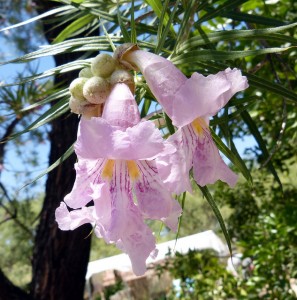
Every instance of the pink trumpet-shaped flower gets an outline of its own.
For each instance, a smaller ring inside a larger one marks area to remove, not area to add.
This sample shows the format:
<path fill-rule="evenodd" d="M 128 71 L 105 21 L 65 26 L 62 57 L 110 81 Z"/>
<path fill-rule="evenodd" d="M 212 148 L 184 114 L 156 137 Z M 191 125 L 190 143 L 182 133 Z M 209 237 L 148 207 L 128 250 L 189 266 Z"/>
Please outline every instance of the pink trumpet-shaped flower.
<path fill-rule="evenodd" d="M 173 154 L 164 156 L 157 159 L 160 174 L 166 186 L 173 192 L 178 194 L 186 190 L 191 191 L 191 186 L 188 177 L 189 171 L 193 166 L 194 176 L 197 183 L 202 186 L 213 183 L 219 179 L 226 182 L 231 186 L 235 185 L 237 176 L 229 169 L 220 156 L 219 152 L 212 139 L 208 124 L 209 117 L 215 115 L 230 99 L 234 94 L 247 88 L 248 85 L 246 77 L 241 75 L 241 71 L 237 69 L 231 69 L 229 68 L 214 75 L 204 76 L 195 72 L 189 79 L 167 59 L 151 53 L 139 50 L 133 50 L 124 54 L 121 59 L 138 69 L 142 72 L 152 92 L 172 120 L 173 124 L 180 128 L 168 141 L 175 145 L 179 150 Z"/>
<path fill-rule="evenodd" d="M 133 270 L 136 275 L 142 275 L 146 269 L 145 262 L 149 255 L 155 254 L 155 239 L 149 227 L 144 223 L 144 219 L 155 219 L 162 220 L 172 231 L 177 229 L 178 218 L 182 212 L 178 203 L 166 189 L 159 175 L 156 165 L 156 157 L 168 155 L 176 150 L 171 144 L 165 143 L 158 129 L 149 121 L 140 122 L 139 112 L 136 102 L 127 85 L 118 82 L 113 88 L 105 104 L 102 118 L 81 119 L 79 127 L 75 151 L 78 157 L 78 161 L 75 167 L 77 174 L 73 189 L 64 199 L 60 206 L 56 211 L 56 219 L 60 228 L 64 230 L 72 230 L 85 223 L 91 223 L 95 226 L 94 230 L 96 235 L 102 238 L 108 243 L 115 243 L 120 249 L 128 254 L 131 260 Z M 95 205 L 85 207 L 92 199 Z M 76 210 L 68 211 L 67 206 Z"/>

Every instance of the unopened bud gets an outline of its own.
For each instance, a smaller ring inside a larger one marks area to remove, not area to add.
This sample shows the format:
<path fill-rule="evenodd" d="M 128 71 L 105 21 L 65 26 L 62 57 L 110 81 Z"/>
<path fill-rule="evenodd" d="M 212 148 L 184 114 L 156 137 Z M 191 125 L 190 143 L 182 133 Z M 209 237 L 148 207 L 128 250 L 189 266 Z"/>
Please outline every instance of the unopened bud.
<path fill-rule="evenodd" d="M 107 54 L 103 53 L 98 55 L 92 60 L 91 67 L 91 69 L 92 73 L 96 76 L 103 77 L 105 78 L 110 76 L 115 69 L 116 67 L 116 62 L 113 58 L 113 57 Z"/>
<path fill-rule="evenodd" d="M 120 69 L 113 72 L 110 78 L 110 84 L 113 85 L 117 84 L 118 83 L 124 83 L 129 86 L 130 90 L 131 90 L 132 94 L 134 94 L 135 88 L 134 79 L 131 73 L 125 70 L 121 69 Z"/>
<path fill-rule="evenodd" d="M 71 96 L 69 101 L 69 105 L 71 112 L 75 113 L 76 114 L 81 114 L 81 108 L 84 107 L 82 106 L 88 102 L 86 101 L 82 101 L 77 99 L 72 96 Z"/>
<path fill-rule="evenodd" d="M 70 87 L 69 85 L 69 90 L 71 94 L 71 96 L 81 101 L 85 100 L 84 96 L 83 95 L 83 87 L 86 82 L 87 82 L 88 78 L 86 78 L 80 77 L 82 78 L 77 78 L 71 82 Z"/>
<path fill-rule="evenodd" d="M 79 73 L 79 77 L 91 78 L 93 75 L 90 67 L 86 67 L 82 69 Z"/>
<path fill-rule="evenodd" d="M 110 92 L 110 86 L 109 82 L 105 79 L 100 77 L 95 76 L 88 79 L 83 88 L 83 94 L 86 99 L 91 103 L 96 104 L 104 103 Z"/>
<path fill-rule="evenodd" d="M 138 48 L 137 44 L 130 43 L 126 43 L 122 45 L 118 47 L 117 47 L 113 55 L 114 59 L 120 63 L 122 65 L 130 70 L 137 70 L 137 68 L 133 65 L 123 60 L 123 56 L 126 54 L 131 51 L 138 50 L 139 50 L 139 46 Z"/>
<path fill-rule="evenodd" d="M 72 113 L 78 114 L 83 116 L 87 118 L 95 117 L 99 117 L 102 115 L 103 105 L 104 104 L 92 104 L 87 101 L 81 101 L 72 97 L 71 97 L 69 102 L 69 106 Z"/>

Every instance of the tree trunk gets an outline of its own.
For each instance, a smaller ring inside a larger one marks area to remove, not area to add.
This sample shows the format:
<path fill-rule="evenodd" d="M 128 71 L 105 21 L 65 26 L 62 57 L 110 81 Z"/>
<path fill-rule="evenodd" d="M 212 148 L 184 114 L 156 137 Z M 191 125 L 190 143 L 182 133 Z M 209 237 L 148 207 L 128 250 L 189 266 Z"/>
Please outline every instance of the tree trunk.
<path fill-rule="evenodd" d="M 39 300 L 83 300 L 83 294 L 91 240 L 88 236 L 92 229 L 90 225 L 85 225 L 74 231 L 61 231 L 57 226 L 54 216 L 55 210 L 63 199 L 65 195 L 71 191 L 75 177 L 75 172 L 73 166 L 76 159 L 74 154 L 63 163 L 49 174 L 46 184 L 46 193 L 35 242 L 33 261 L 33 278 L 31 286 L 31 293 L 34 299 Z M 78 117 L 70 114 L 61 117 L 53 122 L 50 137 L 51 150 L 49 160 L 49 164 L 53 163 L 62 156 L 68 148 L 72 145 L 76 138 L 78 121 Z M 77 59 L 78 54 L 69 53 L 55 57 L 57 66 Z M 54 3 L 49 1 L 37 1 L 40 13 L 49 10 Z M 57 31 L 53 30 L 44 22 L 44 31 L 47 39 L 50 41 L 57 35 Z M 63 81 L 67 86 L 77 75 L 68 73 L 61 78 L 56 78 L 56 83 Z"/>

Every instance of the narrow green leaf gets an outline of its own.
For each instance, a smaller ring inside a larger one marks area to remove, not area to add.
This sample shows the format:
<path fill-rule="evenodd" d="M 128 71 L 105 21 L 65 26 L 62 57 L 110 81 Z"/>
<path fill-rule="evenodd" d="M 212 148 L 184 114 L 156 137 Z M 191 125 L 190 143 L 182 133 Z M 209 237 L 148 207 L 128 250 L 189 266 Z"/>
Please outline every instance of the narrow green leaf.
<path fill-rule="evenodd" d="M 249 0 L 228 0 L 230 1 L 226 1 L 221 5 L 219 6 L 214 9 L 209 10 L 206 14 L 197 21 L 197 24 L 200 24 L 206 21 L 222 15 L 222 13 L 227 11 L 228 12 L 236 8 L 242 4 L 248 1 Z"/>
<path fill-rule="evenodd" d="M 39 58 L 40 57 L 54 55 L 62 53 L 79 51 L 83 51 L 92 50 L 97 47 L 97 51 L 103 50 L 107 50 L 111 49 L 108 39 L 104 36 L 97 36 L 95 37 L 90 37 L 74 39 L 68 40 L 57 44 L 51 45 L 47 45 L 43 47 L 39 50 L 29 53 L 25 55 L 9 61 L 0 63 L 0 65 L 11 63 L 27 62 L 33 59 Z M 112 36 L 111 39 L 116 43 L 122 43 L 123 39 L 119 37 Z"/>
<path fill-rule="evenodd" d="M 74 32 L 76 32 L 83 27 L 91 23 L 96 17 L 92 15 L 85 15 L 77 19 L 60 32 L 58 36 L 55 38 L 53 42 L 54 44 L 59 43 L 70 37 Z"/>
<path fill-rule="evenodd" d="M 172 123 L 172 121 L 166 113 L 164 113 L 166 125 L 168 129 L 168 130 L 171 135 L 175 133 L 175 129 Z"/>
<path fill-rule="evenodd" d="M 108 41 L 109 41 L 109 43 L 113 51 L 117 50 L 116 49 L 116 47 L 113 42 L 106 28 L 105 28 L 104 24 L 100 18 L 99 17 L 100 23 L 100 24 Z"/>
<path fill-rule="evenodd" d="M 227 244 L 230 254 L 231 257 L 232 255 L 232 253 L 231 240 L 226 227 L 225 224 L 225 223 L 219 209 L 216 204 L 214 200 L 207 187 L 207 186 L 202 187 L 198 185 L 199 188 L 205 197 L 212 209 L 219 223 L 223 233 L 226 240 Z"/>
<path fill-rule="evenodd" d="M 161 1 L 162 0 L 146 0 L 146 1 L 152 8 L 158 18 L 160 19 L 161 15 L 162 15 L 163 5 Z M 165 13 L 163 19 L 163 23 L 161 24 L 165 27 L 169 22 L 169 18 L 170 20 L 168 13 Z M 176 35 L 173 27 L 171 23 L 170 24 L 169 23 L 171 32 L 174 36 Z"/>
<path fill-rule="evenodd" d="M 38 118 L 27 127 L 25 129 L 10 136 L 9 139 L 13 139 L 25 133 L 33 130 L 43 125 L 52 121 L 60 116 L 69 110 L 69 106 L 68 101 L 69 101 L 69 97 L 65 97 L 65 98 L 61 100 L 53 106 Z"/>
<path fill-rule="evenodd" d="M 249 171 L 244 162 L 241 158 L 237 151 L 234 153 L 228 148 L 216 134 L 212 128 L 210 128 L 210 129 L 212 136 L 212 137 L 218 148 L 240 171 L 246 179 L 248 182 L 252 183 L 252 177 Z"/>
<path fill-rule="evenodd" d="M 22 189 L 31 184 L 35 182 L 53 170 L 64 162 L 74 151 L 74 145 L 72 145 L 59 159 L 46 169 L 42 172 L 36 177 L 31 181 L 24 186 L 23 185 Z"/>
<path fill-rule="evenodd" d="M 196 0 L 190 0 L 189 3 L 187 3 L 183 16 L 178 32 L 175 45 L 173 52 L 175 52 L 179 45 L 186 40 L 188 40 L 188 37 L 190 33 L 191 21 L 189 21 L 192 13 L 192 18 L 194 13 L 196 13 L 196 9 L 199 5 Z"/>
<path fill-rule="evenodd" d="M 182 222 L 183 214 L 181 214 L 181 216 L 179 218 L 178 225 L 178 229 L 176 235 L 175 245 L 174 248 L 175 248 L 179 235 Z M 181 205 L 182 210 L 184 210 L 185 205 L 186 193 L 187 192 L 183 192 L 182 197 L 181 195 L 181 200 L 179 200 L 179 202 Z M 177 198 L 180 199 L 180 196 Z"/>
<path fill-rule="evenodd" d="M 266 147 L 266 143 L 263 139 L 258 127 L 248 112 L 249 111 L 244 111 L 240 114 L 247 125 L 251 133 L 254 137 L 261 151 L 265 161 L 269 158 L 269 153 Z M 282 184 L 280 179 L 271 161 L 271 160 L 267 163 L 267 167 L 270 171 L 282 189 Z"/>
<path fill-rule="evenodd" d="M 272 92 L 279 95 L 284 97 L 289 100 L 294 102 L 294 104 L 297 104 L 297 94 L 281 85 L 270 81 L 264 78 L 253 74 L 243 73 L 248 77 L 248 81 L 250 85 L 258 88 L 263 89 L 269 92 Z"/>
<path fill-rule="evenodd" d="M 55 101 L 61 98 L 63 98 L 69 96 L 70 98 L 69 89 L 67 88 L 56 92 L 52 92 L 51 95 L 42 100 L 37 102 L 22 109 L 21 112 L 26 112 L 34 109 L 37 107 L 39 107 L 49 103 L 53 101 Z"/>
<path fill-rule="evenodd" d="M 172 62 L 177 65 L 182 64 L 191 64 L 195 61 L 200 60 L 233 60 L 250 56 L 254 56 L 266 54 L 277 53 L 284 52 L 294 47 L 285 47 L 283 48 L 268 48 L 255 50 L 235 51 L 228 51 L 206 50 L 194 50 L 189 52 L 185 52 L 176 56 L 171 59 Z"/>
<path fill-rule="evenodd" d="M 191 38 L 179 46 L 177 52 L 182 52 L 189 48 L 193 48 L 204 45 L 208 43 L 213 43 L 223 41 L 245 39 L 265 39 L 291 43 L 296 46 L 297 42 L 297 39 L 296 39 L 284 34 L 278 34 L 278 32 L 284 31 L 293 28 L 297 26 L 297 23 L 293 23 L 288 25 L 270 28 L 263 29 L 243 30 L 229 30 L 207 33 L 207 40 L 204 38 L 198 35 Z"/>
<path fill-rule="evenodd" d="M 166 26 L 166 24 L 164 22 L 164 18 L 167 11 L 168 7 L 169 0 L 165 0 L 164 5 L 163 5 L 161 14 L 159 18 L 159 21 L 157 35 L 157 41 L 160 41 L 162 36 L 162 33 L 164 25 Z"/>
<path fill-rule="evenodd" d="M 131 3 L 131 23 L 130 21 L 131 25 L 130 27 L 131 29 L 131 43 L 136 43 L 137 41 L 137 36 L 135 22 L 135 5 L 134 0 L 132 0 Z"/>
<path fill-rule="evenodd" d="M 65 5 L 67 6 L 62 6 L 46 12 L 35 17 L 29 19 L 23 22 L 21 22 L 17 24 L 11 25 L 13 26 L 6 27 L 0 30 L 0 32 L 16 28 L 33 22 L 41 19 L 67 10 L 72 9 L 72 6 L 70 5 Z"/>
<path fill-rule="evenodd" d="M 151 100 L 150 99 L 146 99 L 145 98 L 144 103 L 141 110 L 141 118 L 142 118 L 146 117 L 150 108 L 151 104 Z"/>
<path fill-rule="evenodd" d="M 40 80 L 41 79 L 59 74 L 65 73 L 81 69 L 84 67 L 90 66 L 86 60 L 76 60 L 78 61 L 71 62 L 45 71 L 45 72 L 26 77 L 24 77 L 19 81 L 9 84 L 5 84 L 5 86 L 19 85 L 22 84 L 32 81 Z"/>
<path fill-rule="evenodd" d="M 173 9 L 172 13 L 170 15 L 169 21 L 166 25 L 164 31 L 162 33 L 161 39 L 159 40 L 156 48 L 155 53 L 158 54 L 163 47 L 164 44 L 166 39 L 167 39 L 170 26 L 172 26 L 172 21 L 177 10 L 178 6 L 180 0 L 177 0 Z"/>
<path fill-rule="evenodd" d="M 129 34 L 124 23 L 123 22 L 121 14 L 119 0 L 117 0 L 117 12 L 118 22 L 120 26 L 121 32 L 123 36 L 125 42 L 128 43 L 131 41 L 130 35 Z"/>
<path fill-rule="evenodd" d="M 280 26 L 285 25 L 288 23 L 287 22 L 275 19 L 276 18 L 270 18 L 257 15 L 253 14 L 244 13 L 240 12 L 225 12 L 227 13 L 223 13 L 222 16 L 228 18 L 242 22 L 245 22 L 258 24 L 270 26 Z"/>
<path fill-rule="evenodd" d="M 252 106 L 254 105 L 254 103 L 259 99 L 256 97 L 252 97 L 248 102 L 244 102 L 247 104 L 245 105 L 240 105 L 240 107 L 237 107 L 236 111 L 233 112 L 225 116 L 226 115 L 218 117 L 217 117 L 213 119 L 210 121 L 210 125 L 213 126 L 219 125 L 223 123 L 226 123 L 231 120 L 239 116 L 242 111 L 246 110 Z M 243 104 L 241 101 L 240 100 L 240 104 Z M 238 106 L 239 104 L 234 104 Z M 230 104 L 231 100 L 230 102 L 227 104 Z"/>

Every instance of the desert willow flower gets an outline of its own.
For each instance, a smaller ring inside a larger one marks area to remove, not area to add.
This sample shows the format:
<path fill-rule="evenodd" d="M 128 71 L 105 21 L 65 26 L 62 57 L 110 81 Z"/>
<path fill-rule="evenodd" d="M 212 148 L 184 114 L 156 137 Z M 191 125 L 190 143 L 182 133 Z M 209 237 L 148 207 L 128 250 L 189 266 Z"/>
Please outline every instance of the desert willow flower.
<path fill-rule="evenodd" d="M 186 190 L 191 191 L 191 187 L 189 179 L 189 172 L 192 167 L 194 178 L 200 186 L 213 183 L 219 179 L 227 183 L 232 187 L 236 184 L 237 177 L 223 161 L 213 140 L 209 128 L 209 118 L 215 115 L 230 99 L 236 93 L 248 87 L 247 78 L 241 74 L 241 70 L 228 68 L 214 75 L 204 76 L 195 72 L 189 79 L 168 60 L 162 57 L 146 51 L 139 50 L 137 46 L 128 44 L 121 47 L 116 51 L 114 57 L 122 64 L 129 68 L 141 71 L 150 89 L 178 130 L 167 140 L 179 150 L 172 154 L 157 158 L 159 172 L 168 189 L 178 194 Z"/>
<path fill-rule="evenodd" d="M 136 275 L 142 275 L 146 269 L 146 260 L 149 255 L 156 255 L 155 239 L 149 227 L 144 223 L 144 219 L 154 219 L 163 221 L 170 229 L 176 230 L 181 210 L 180 206 L 165 187 L 158 173 L 156 162 L 157 157 L 168 155 L 176 151 L 174 146 L 164 141 L 160 132 L 151 121 L 141 121 L 139 111 L 134 97 L 128 85 L 122 82 L 114 84 L 104 106 L 102 117 L 82 118 L 80 122 L 75 149 L 78 159 L 75 168 L 77 174 L 73 189 L 64 199 L 60 206 L 56 211 L 56 219 L 61 230 L 72 230 L 85 223 L 93 223 L 95 234 L 109 243 L 113 243 L 130 257 L 133 270 Z M 67 206 L 75 210 L 69 211 Z"/>

